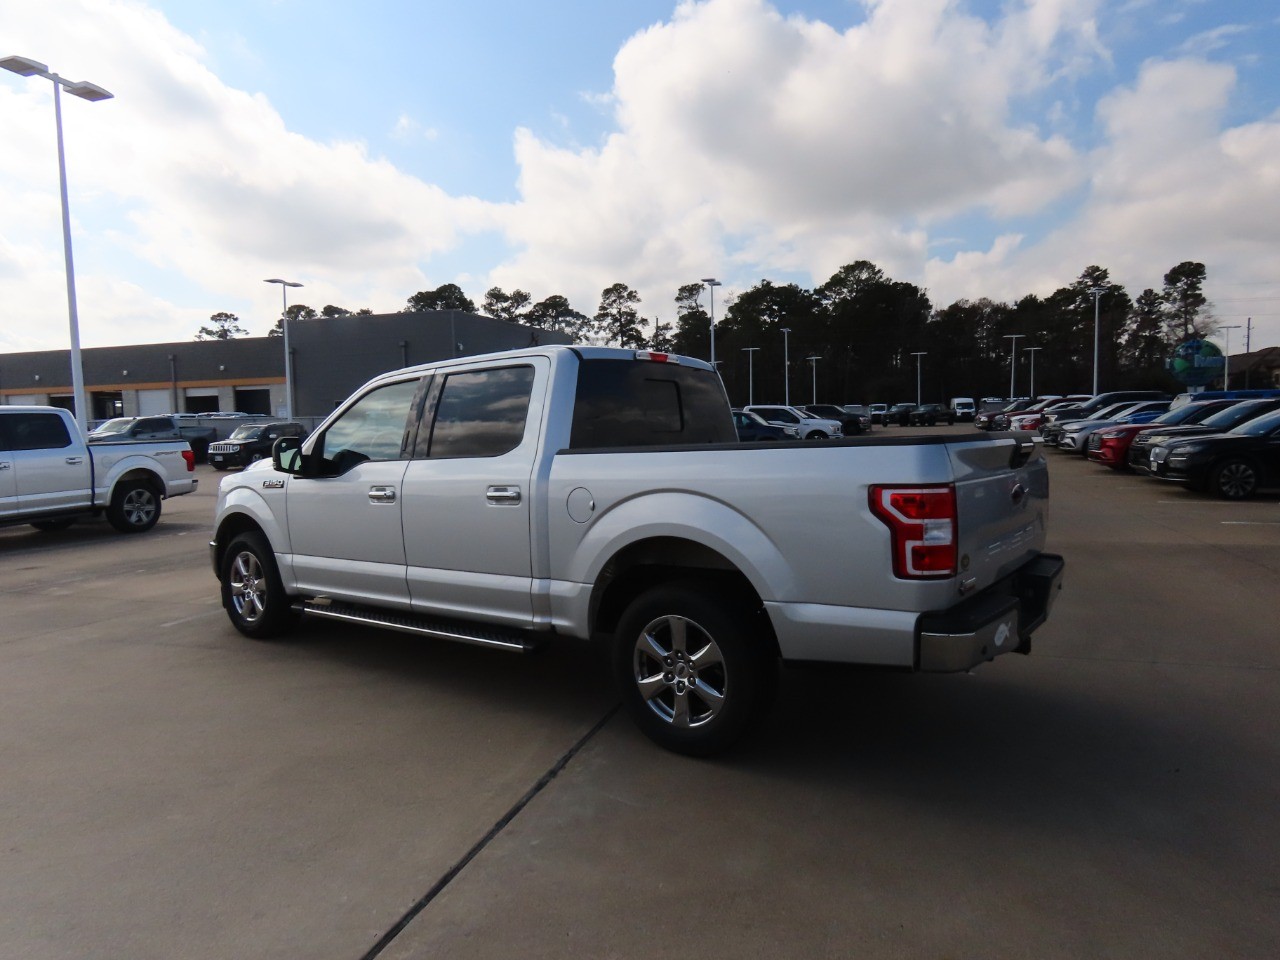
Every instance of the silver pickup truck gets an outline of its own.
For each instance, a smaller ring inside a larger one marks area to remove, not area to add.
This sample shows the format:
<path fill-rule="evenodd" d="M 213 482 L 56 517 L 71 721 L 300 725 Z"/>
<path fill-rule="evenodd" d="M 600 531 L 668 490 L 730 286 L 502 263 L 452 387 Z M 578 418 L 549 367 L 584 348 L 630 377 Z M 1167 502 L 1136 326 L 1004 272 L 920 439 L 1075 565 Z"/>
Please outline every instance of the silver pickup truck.
<path fill-rule="evenodd" d="M 561 637 L 609 642 L 624 703 L 645 733 L 666 748 L 703 756 L 728 746 L 762 715 L 775 688 L 778 661 L 845 663 L 905 670 L 962 671 L 1009 651 L 1026 653 L 1061 584 L 1062 558 L 1046 554 L 1047 467 L 1035 441 L 1007 435 L 882 437 L 778 444 L 737 442 L 724 387 L 706 362 L 681 357 L 613 348 L 545 347 L 419 366 L 383 375 L 362 387 L 307 439 L 279 439 L 271 458 L 221 481 L 210 548 L 225 608 L 236 629 L 258 639 L 282 634 L 304 614 L 518 651 Z"/>
<path fill-rule="evenodd" d="M 41 530 L 61 529 L 83 516 L 105 514 L 111 525 L 121 532 L 134 533 L 151 529 L 160 517 L 162 499 L 193 492 L 199 483 L 194 475 L 194 456 L 185 440 L 130 441 L 87 444 L 70 412 L 56 407 L 26 406 L 0 406 L 0 525 L 29 524 Z"/>

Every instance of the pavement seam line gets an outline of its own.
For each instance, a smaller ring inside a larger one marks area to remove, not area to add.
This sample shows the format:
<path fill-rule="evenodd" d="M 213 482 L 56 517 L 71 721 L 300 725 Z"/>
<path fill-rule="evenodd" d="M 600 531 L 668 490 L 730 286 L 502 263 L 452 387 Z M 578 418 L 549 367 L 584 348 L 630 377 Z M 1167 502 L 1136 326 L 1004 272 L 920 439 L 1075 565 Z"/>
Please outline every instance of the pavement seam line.
<path fill-rule="evenodd" d="M 506 828 L 537 795 L 555 779 L 578 753 L 617 713 L 622 704 L 614 704 L 599 721 L 551 766 L 525 794 L 418 900 L 412 905 L 392 927 L 387 930 L 360 960 L 372 960 L 385 950 L 408 926 L 462 871 L 476 857 Z"/>

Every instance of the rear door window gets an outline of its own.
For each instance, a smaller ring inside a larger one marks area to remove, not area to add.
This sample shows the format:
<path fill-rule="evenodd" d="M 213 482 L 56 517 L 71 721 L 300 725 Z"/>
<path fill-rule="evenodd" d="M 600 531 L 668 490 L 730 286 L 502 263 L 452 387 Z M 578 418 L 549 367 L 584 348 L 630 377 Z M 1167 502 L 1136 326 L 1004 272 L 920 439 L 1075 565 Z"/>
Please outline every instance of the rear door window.
<path fill-rule="evenodd" d="M 534 367 L 522 365 L 450 374 L 445 377 L 437 403 L 427 454 L 430 459 L 473 457 L 497 457 L 516 449 L 524 437 L 534 379 Z"/>
<path fill-rule="evenodd" d="M 64 421 L 57 413 L 21 413 L 3 418 L 7 431 L 7 449 L 14 451 L 53 449 L 62 449 L 71 445 L 71 437 Z M 0 439 L 0 449 L 4 448 L 6 442 Z"/>

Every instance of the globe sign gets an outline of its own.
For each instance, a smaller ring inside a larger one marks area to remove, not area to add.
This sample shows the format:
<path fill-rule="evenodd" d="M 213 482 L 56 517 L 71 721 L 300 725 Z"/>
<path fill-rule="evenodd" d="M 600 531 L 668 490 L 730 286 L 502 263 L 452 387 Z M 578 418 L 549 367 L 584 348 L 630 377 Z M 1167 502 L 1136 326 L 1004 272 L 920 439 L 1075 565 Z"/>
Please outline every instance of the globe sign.
<path fill-rule="evenodd" d="M 1187 386 L 1204 386 L 1223 375 L 1224 363 L 1223 355 L 1216 345 L 1206 340 L 1196 339 L 1189 339 L 1177 345 L 1173 357 L 1166 362 L 1167 368 L 1177 381 Z"/>

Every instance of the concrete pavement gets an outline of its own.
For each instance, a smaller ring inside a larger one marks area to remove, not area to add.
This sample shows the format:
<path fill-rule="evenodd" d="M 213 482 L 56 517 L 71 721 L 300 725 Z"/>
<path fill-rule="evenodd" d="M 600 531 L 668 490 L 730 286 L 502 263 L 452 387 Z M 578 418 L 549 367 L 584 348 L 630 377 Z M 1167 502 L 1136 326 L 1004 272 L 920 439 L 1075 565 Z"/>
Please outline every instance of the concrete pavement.
<path fill-rule="evenodd" d="M 252 643 L 233 631 L 222 614 L 205 552 L 217 475 L 203 467 L 200 493 L 170 502 L 152 534 L 124 538 L 99 522 L 52 534 L 0 529 L 0 842 L 0 957 L 362 958 L 376 948 L 382 957 L 1272 957 L 1280 953 L 1280 756 L 1280 626 L 1280 500 L 1224 504 L 1052 452 L 1052 547 L 1069 559 L 1065 593 L 1029 657 L 1006 656 L 965 676 L 922 676 L 788 669 L 768 728 L 733 756 L 707 763 L 659 752 L 617 714 L 601 654 L 565 645 L 528 658 L 313 622 L 288 643 Z"/>

